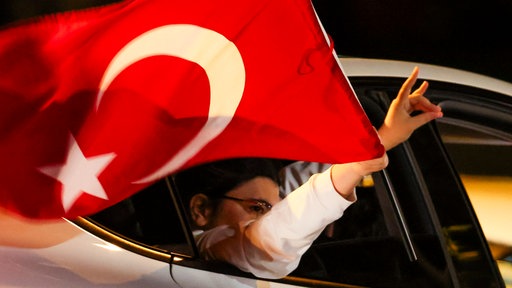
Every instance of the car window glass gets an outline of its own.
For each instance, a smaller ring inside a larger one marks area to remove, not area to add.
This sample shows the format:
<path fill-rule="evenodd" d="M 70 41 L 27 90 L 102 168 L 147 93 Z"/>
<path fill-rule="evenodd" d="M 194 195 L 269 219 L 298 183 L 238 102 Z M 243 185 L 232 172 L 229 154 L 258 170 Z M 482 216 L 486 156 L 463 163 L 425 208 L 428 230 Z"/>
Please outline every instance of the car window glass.
<path fill-rule="evenodd" d="M 445 145 L 456 167 L 477 215 L 483 231 L 486 237 L 494 257 L 498 263 L 503 275 L 510 277 L 512 266 L 512 235 L 510 221 L 512 214 L 510 208 L 512 204 L 512 135 L 502 130 L 493 128 L 493 121 L 488 121 L 484 123 L 476 123 L 466 118 L 461 119 L 446 117 L 437 123 Z"/>

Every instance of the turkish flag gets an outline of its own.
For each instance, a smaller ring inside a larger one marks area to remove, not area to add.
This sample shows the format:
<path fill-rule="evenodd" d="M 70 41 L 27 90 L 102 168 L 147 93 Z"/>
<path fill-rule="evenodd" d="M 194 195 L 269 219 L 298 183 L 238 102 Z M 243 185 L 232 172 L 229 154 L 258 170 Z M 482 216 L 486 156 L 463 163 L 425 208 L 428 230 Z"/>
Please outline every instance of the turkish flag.
<path fill-rule="evenodd" d="M 233 157 L 255 156 L 337 163 L 365 160 L 381 156 L 384 150 L 374 129 L 366 117 L 346 78 L 309 0 L 197 0 L 193 1 L 149 0 L 133 0 L 102 7 L 47 16 L 9 27 L 0 33 L 0 205 L 20 215 L 37 218 L 76 217 L 94 213 L 127 197 L 166 175 L 199 163 Z"/>

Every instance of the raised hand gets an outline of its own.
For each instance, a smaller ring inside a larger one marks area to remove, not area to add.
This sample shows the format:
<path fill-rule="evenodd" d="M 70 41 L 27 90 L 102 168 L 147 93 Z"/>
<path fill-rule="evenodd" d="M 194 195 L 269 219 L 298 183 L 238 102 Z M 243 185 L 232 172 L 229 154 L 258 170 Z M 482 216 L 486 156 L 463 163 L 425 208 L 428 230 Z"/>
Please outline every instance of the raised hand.
<path fill-rule="evenodd" d="M 396 98 L 392 101 L 384 122 L 378 131 L 383 145 L 388 150 L 408 139 L 416 129 L 432 120 L 443 116 L 441 108 L 431 103 L 424 95 L 428 87 L 428 82 L 424 81 L 417 90 L 411 93 L 413 87 L 416 82 L 420 70 L 416 66 L 411 74 L 402 86 Z M 410 114 L 415 111 L 423 111 L 419 114 L 414 116 Z"/>

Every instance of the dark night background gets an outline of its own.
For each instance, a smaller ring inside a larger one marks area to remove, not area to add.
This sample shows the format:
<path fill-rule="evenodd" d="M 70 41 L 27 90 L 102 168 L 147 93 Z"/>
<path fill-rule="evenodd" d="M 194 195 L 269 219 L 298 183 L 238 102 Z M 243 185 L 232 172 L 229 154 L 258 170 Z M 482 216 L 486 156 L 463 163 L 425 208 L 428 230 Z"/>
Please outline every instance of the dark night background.
<path fill-rule="evenodd" d="M 508 0 L 469 1 L 457 0 L 390 0 L 386 1 L 372 0 L 312 0 L 324 26 L 335 42 L 335 47 L 338 53 L 349 56 L 404 60 L 442 65 L 476 72 L 512 82 L 512 53 L 511 34 L 512 22 L 512 1 Z M 0 24 L 6 24 L 22 19 L 55 12 L 103 5 L 118 1 L 110 0 L 57 0 L 47 1 L 25 0 L 5 0 L 0 3 Z M 287 16 L 283 13 L 283 22 Z"/>

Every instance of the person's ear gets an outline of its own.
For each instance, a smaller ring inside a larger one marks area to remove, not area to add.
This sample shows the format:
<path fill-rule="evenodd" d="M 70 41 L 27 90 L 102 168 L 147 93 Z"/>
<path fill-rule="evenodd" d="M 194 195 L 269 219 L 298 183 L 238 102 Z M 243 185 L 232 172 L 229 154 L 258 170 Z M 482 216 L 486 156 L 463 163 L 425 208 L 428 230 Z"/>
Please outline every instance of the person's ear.
<path fill-rule="evenodd" d="M 191 198 L 190 203 L 190 211 L 192 220 L 194 224 L 198 227 L 203 227 L 207 225 L 210 220 L 211 209 L 208 196 L 204 194 L 196 194 Z"/>

